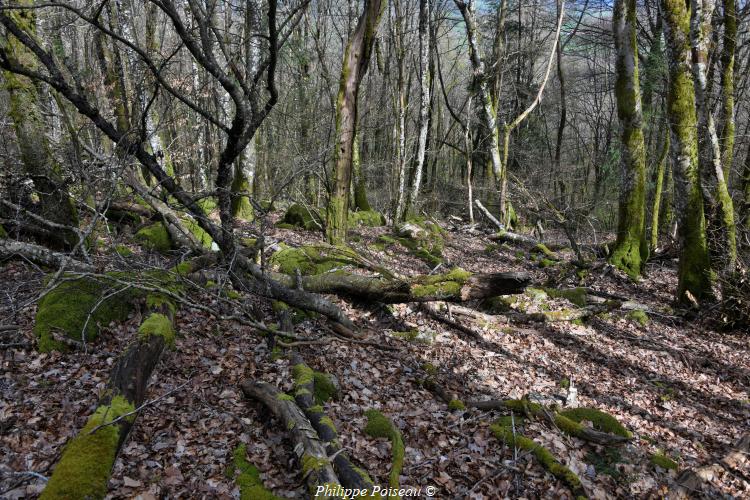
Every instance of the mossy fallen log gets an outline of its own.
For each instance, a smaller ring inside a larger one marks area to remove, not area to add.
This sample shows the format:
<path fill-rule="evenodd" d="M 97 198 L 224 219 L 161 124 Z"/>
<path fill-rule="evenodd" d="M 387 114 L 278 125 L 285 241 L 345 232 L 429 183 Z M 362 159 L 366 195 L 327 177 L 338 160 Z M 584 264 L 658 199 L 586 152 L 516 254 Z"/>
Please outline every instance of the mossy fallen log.
<path fill-rule="evenodd" d="M 442 301 L 461 302 L 495 296 L 522 292 L 530 282 L 530 276 L 525 273 L 516 272 L 481 274 L 474 274 L 457 268 L 447 273 L 432 275 L 423 275 L 403 279 L 342 273 L 328 273 L 312 276 L 303 276 L 299 282 L 305 290 L 317 293 L 327 293 L 362 300 L 389 303 Z M 297 281 L 294 277 L 278 273 L 270 273 L 273 279 L 288 287 L 294 287 Z"/>
<path fill-rule="evenodd" d="M 174 345 L 173 304 L 161 297 L 153 297 L 148 301 L 150 313 L 139 329 L 137 338 L 117 360 L 110 376 L 105 395 L 100 399 L 97 409 L 77 436 L 67 444 L 40 498 L 45 500 L 54 499 L 77 500 L 104 498 L 107 492 L 110 474 L 117 456 L 137 416 L 136 410 L 144 403 L 149 378 L 158 362 L 165 347 Z"/>
<path fill-rule="evenodd" d="M 301 466 L 303 475 L 311 496 L 317 492 L 319 487 L 324 491 L 339 490 L 341 485 L 326 451 L 326 447 L 306 416 L 295 402 L 293 397 L 280 392 L 270 384 L 260 381 L 245 380 L 241 384 L 241 388 L 246 397 L 257 400 L 265 405 L 277 419 L 281 421 L 290 434 L 294 444 L 294 448 Z M 324 494 L 315 498 L 335 498 Z"/>
<path fill-rule="evenodd" d="M 561 481 L 570 489 L 572 494 L 578 499 L 586 499 L 587 495 L 579 477 L 574 472 L 564 465 L 546 448 L 529 438 L 524 436 L 514 428 L 506 420 L 501 420 L 490 426 L 491 430 L 497 439 L 503 441 L 509 446 L 517 448 L 531 452 L 543 467 L 554 476 Z"/>
<path fill-rule="evenodd" d="M 294 365 L 293 371 L 294 383 L 294 397 L 296 402 L 305 414 L 321 439 L 326 443 L 326 451 L 328 455 L 334 457 L 332 461 L 334 469 L 343 486 L 347 488 L 359 491 L 372 491 L 374 484 L 367 472 L 353 464 L 346 453 L 342 452 L 336 427 L 331 418 L 327 416 L 323 410 L 322 403 L 328 400 L 335 391 L 335 387 L 325 373 L 316 372 L 307 366 L 299 355 L 294 353 L 289 357 Z"/>

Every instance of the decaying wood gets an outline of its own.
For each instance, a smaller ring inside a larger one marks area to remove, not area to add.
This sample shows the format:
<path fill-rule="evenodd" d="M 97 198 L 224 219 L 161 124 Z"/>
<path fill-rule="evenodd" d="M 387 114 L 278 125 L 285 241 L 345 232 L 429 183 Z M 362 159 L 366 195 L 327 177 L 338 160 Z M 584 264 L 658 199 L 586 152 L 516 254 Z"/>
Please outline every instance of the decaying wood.
<path fill-rule="evenodd" d="M 315 407 L 314 395 L 314 381 L 301 386 L 306 391 L 298 391 L 295 395 L 295 401 L 303 411 L 320 438 L 326 443 L 326 452 L 331 456 L 334 469 L 343 486 L 359 490 L 370 489 L 374 486 L 361 471 L 351 461 L 345 452 L 343 452 L 339 441 L 337 430 L 325 422 L 326 414 Z M 296 353 L 291 353 L 290 358 L 291 363 L 296 366 L 302 364 L 307 366 L 302 358 Z"/>
<path fill-rule="evenodd" d="M 425 289 L 420 287 L 425 284 L 425 279 L 430 277 L 421 276 L 401 279 L 390 279 L 379 276 L 370 276 L 351 274 L 345 275 L 330 273 L 302 277 L 301 282 L 303 288 L 310 292 L 333 294 L 361 300 L 392 303 L 442 301 L 461 302 L 501 295 L 521 293 L 530 282 L 530 276 L 523 272 L 506 272 L 503 273 L 475 274 L 457 284 L 459 289 L 448 289 L 448 287 L 436 287 L 436 291 L 431 293 L 422 293 Z M 278 273 L 271 273 L 270 278 L 287 287 L 294 287 L 295 277 Z M 446 278 L 446 282 L 453 281 Z"/>
<path fill-rule="evenodd" d="M 505 231 L 505 227 L 498 219 L 493 216 L 487 208 L 483 205 L 479 199 L 475 199 L 474 201 L 477 206 L 484 216 L 488 218 L 500 231 Z"/>
<path fill-rule="evenodd" d="M 164 336 L 155 334 L 144 336 L 138 335 L 136 339 L 116 361 L 108 382 L 107 388 L 98 403 L 98 408 L 110 409 L 116 400 L 122 398 L 134 408 L 140 408 L 144 403 L 150 376 L 158 363 L 167 344 Z M 68 446 L 63 453 L 43 493 L 41 498 L 58 498 L 61 494 L 70 498 L 85 498 L 96 496 L 96 491 L 106 490 L 109 477 L 98 476 L 86 479 L 85 491 L 77 491 L 67 490 L 70 477 L 83 478 L 90 474 L 90 464 L 75 455 L 82 452 L 77 446 Z M 117 418 L 106 424 L 82 431 L 74 440 L 87 439 L 91 433 L 96 437 L 96 433 L 103 432 L 102 427 L 109 425 L 116 426 L 118 439 L 114 449 L 106 438 L 92 439 L 86 444 L 87 453 L 91 453 L 91 457 L 110 457 L 114 463 L 137 417 L 137 411 L 127 418 Z M 166 317 L 173 325 L 173 315 L 171 307 L 164 303 L 149 308 L 149 313 L 157 313 Z"/>
<path fill-rule="evenodd" d="M 311 464 L 305 479 L 307 484 L 311 491 L 316 491 L 318 486 L 328 485 L 334 487 L 340 484 L 326 450 L 326 446 L 322 441 L 306 416 L 294 401 L 282 398 L 282 394 L 270 384 L 260 381 L 247 380 L 241 383 L 241 388 L 245 396 L 259 401 L 265 405 L 283 424 L 289 432 L 294 443 L 294 450 L 302 465 Z"/>
<path fill-rule="evenodd" d="M 58 269 L 64 265 L 67 270 L 79 272 L 90 272 L 94 270 L 94 266 L 74 259 L 63 253 L 53 251 L 45 247 L 39 245 L 7 239 L 0 239 L 0 260 L 4 260 L 12 258 L 22 258 L 39 265 L 46 266 L 51 268 Z"/>

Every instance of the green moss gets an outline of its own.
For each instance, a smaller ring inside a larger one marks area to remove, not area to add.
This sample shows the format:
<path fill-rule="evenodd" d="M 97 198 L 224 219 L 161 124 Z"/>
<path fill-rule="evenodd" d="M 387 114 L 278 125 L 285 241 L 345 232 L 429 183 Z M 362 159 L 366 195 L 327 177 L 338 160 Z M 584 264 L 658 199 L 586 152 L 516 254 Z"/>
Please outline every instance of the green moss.
<path fill-rule="evenodd" d="M 545 291 L 550 298 L 563 298 L 580 307 L 586 307 L 586 288 L 576 287 L 578 288 L 566 289 L 545 288 Z"/>
<path fill-rule="evenodd" d="M 364 211 L 349 212 L 349 227 L 363 226 L 370 227 L 377 227 L 385 225 L 386 221 L 384 216 L 378 212 L 373 210 L 362 210 Z"/>
<path fill-rule="evenodd" d="M 275 225 L 275 227 L 279 229 L 294 230 L 298 227 L 292 224 L 281 222 L 280 222 Z"/>
<path fill-rule="evenodd" d="M 92 430 L 100 425 L 109 423 L 121 416 L 134 411 L 134 406 L 121 396 L 115 396 L 109 405 L 100 406 L 89 419 L 85 427 L 64 448 L 62 457 L 56 466 L 50 479 L 40 497 L 42 499 L 77 499 L 104 498 L 108 490 L 108 482 L 121 438 L 121 431 L 119 426 L 115 424 L 102 427 L 92 434 Z M 125 418 L 134 419 L 134 415 Z"/>
<path fill-rule="evenodd" d="M 448 404 L 448 408 L 451 410 L 463 410 L 466 408 L 464 403 L 461 400 L 457 399 L 452 399 Z"/>
<path fill-rule="evenodd" d="M 214 197 L 205 197 L 197 201 L 197 204 L 202 208 L 204 212 L 209 213 L 215 211 L 218 207 L 217 199 Z"/>
<path fill-rule="evenodd" d="M 0 238 L 7 238 L 8 236 L 8 235 L 5 229 L 1 224 L 0 227 Z"/>
<path fill-rule="evenodd" d="M 326 458 L 318 457 L 305 453 L 302 458 L 302 467 L 303 475 L 306 476 L 310 473 L 317 471 L 325 467 L 331 462 Z"/>
<path fill-rule="evenodd" d="M 678 464 L 672 459 L 661 452 L 657 452 L 651 456 L 651 462 L 655 465 L 664 469 L 671 470 L 677 470 Z"/>
<path fill-rule="evenodd" d="M 356 266 L 358 257 L 355 252 L 347 247 L 317 246 L 303 246 L 295 248 L 283 248 L 272 255 L 269 262 L 281 272 L 285 274 L 295 275 L 298 268 L 302 275 L 315 275 L 324 273 L 343 266 L 351 265 Z"/>
<path fill-rule="evenodd" d="M 541 268 L 546 268 L 555 266 L 557 263 L 557 261 L 551 260 L 546 258 L 542 258 L 544 259 L 539 260 L 538 265 Z"/>
<path fill-rule="evenodd" d="M 182 276 L 185 276 L 193 272 L 193 264 L 189 261 L 183 261 L 173 268 L 173 271 Z"/>
<path fill-rule="evenodd" d="M 314 371 L 305 364 L 304 363 L 300 363 L 293 366 L 292 372 L 294 380 L 295 387 L 299 387 L 310 384 L 314 383 Z"/>
<path fill-rule="evenodd" d="M 559 384 L 561 388 L 566 389 L 568 389 L 570 386 L 570 380 L 567 378 L 563 378 L 560 382 Z"/>
<path fill-rule="evenodd" d="M 337 395 L 338 390 L 328 374 L 316 371 L 313 373 L 314 383 L 314 394 L 316 402 L 323 403 L 335 398 Z"/>
<path fill-rule="evenodd" d="M 532 440 L 524 436 L 517 431 L 514 433 L 512 428 L 499 422 L 497 422 L 489 427 L 497 439 L 504 441 L 507 445 L 531 452 L 544 468 L 554 476 L 565 483 L 574 495 L 585 498 L 585 493 L 579 477 L 575 473 L 558 461 L 550 451 Z"/>
<path fill-rule="evenodd" d="M 600 431 L 629 438 L 633 435 L 613 416 L 600 410 L 592 408 L 576 408 L 563 411 L 559 414 L 576 422 L 589 421 L 593 424 L 594 428 Z"/>
<path fill-rule="evenodd" d="M 141 229 L 135 234 L 135 239 L 140 242 L 143 247 L 148 249 L 157 251 L 161 253 L 165 253 L 171 250 L 173 246 L 171 239 L 166 228 L 163 223 L 159 222 Z"/>
<path fill-rule="evenodd" d="M 334 423 L 331 418 L 327 416 L 322 416 L 319 421 L 320 425 L 326 426 L 327 427 L 334 432 L 336 432 L 336 428 Z"/>
<path fill-rule="evenodd" d="M 175 331 L 172 323 L 167 316 L 157 313 L 152 313 L 141 325 L 138 331 L 140 340 L 146 340 L 153 335 L 161 336 L 164 340 L 166 345 L 173 348 L 175 344 Z"/>
<path fill-rule="evenodd" d="M 427 374 L 431 376 L 435 376 L 436 375 L 438 370 L 436 366 L 430 363 L 423 363 L 422 368 Z"/>
<path fill-rule="evenodd" d="M 323 226 L 323 220 L 319 213 L 313 209 L 295 203 L 289 207 L 281 221 L 281 223 L 288 224 L 294 227 L 298 227 L 308 230 L 320 231 Z"/>
<path fill-rule="evenodd" d="M 551 260 L 557 260 L 556 254 L 550 250 L 547 246 L 542 243 L 538 243 L 531 249 L 531 253 L 536 254 L 541 254 L 545 256 Z"/>
<path fill-rule="evenodd" d="M 90 341 L 98 337 L 99 329 L 113 322 L 126 320 L 133 307 L 132 301 L 140 294 L 136 289 L 124 289 L 119 285 L 111 284 L 91 278 L 78 278 L 64 281 L 44 296 L 39 302 L 33 331 L 39 340 L 39 350 L 43 352 L 67 349 L 64 343 L 54 340 L 52 332 L 58 332 L 78 342 L 83 339 Z M 113 294 L 116 289 L 122 289 L 123 291 Z M 103 296 L 110 296 L 103 300 Z"/>
<path fill-rule="evenodd" d="M 134 253 L 130 248 L 125 245 L 119 244 L 115 246 L 115 252 L 119 255 L 123 257 L 129 257 L 133 255 Z"/>
<path fill-rule="evenodd" d="M 650 320 L 648 315 L 645 311 L 636 309 L 631 311 L 627 314 L 627 318 L 638 323 L 642 326 L 647 326 Z"/>
<path fill-rule="evenodd" d="M 290 395 L 284 393 L 280 393 L 275 397 L 279 400 L 284 401 L 294 401 L 294 397 Z"/>
<path fill-rule="evenodd" d="M 454 297 L 460 295 L 461 289 L 465 283 L 472 275 L 472 274 L 460 268 L 456 268 L 447 273 L 435 275 L 426 276 L 412 286 L 412 294 L 416 297 Z"/>
<path fill-rule="evenodd" d="M 403 465 L 405 449 L 401 434 L 389 419 L 377 410 L 371 409 L 364 412 L 368 419 L 364 432 L 371 437 L 386 437 L 390 439 L 392 447 L 392 465 L 389 477 L 389 486 L 395 488 L 399 488 L 399 476 Z"/>
<path fill-rule="evenodd" d="M 246 444 L 241 444 L 233 451 L 233 461 L 228 474 L 230 478 L 236 474 L 237 476 L 235 481 L 240 489 L 240 500 L 281 500 L 281 497 L 276 496 L 269 490 L 265 488 L 260 477 L 259 469 L 246 460 L 247 453 Z"/>
<path fill-rule="evenodd" d="M 166 295 L 159 293 L 149 293 L 146 297 L 146 307 L 153 310 L 158 309 L 165 307 L 173 314 L 176 312 L 176 306 L 172 299 Z"/>
<path fill-rule="evenodd" d="M 204 248 L 211 249 L 213 241 L 209 234 L 202 228 L 200 226 L 197 221 L 191 218 L 186 218 L 188 219 L 183 219 L 184 226 L 196 239 Z"/>

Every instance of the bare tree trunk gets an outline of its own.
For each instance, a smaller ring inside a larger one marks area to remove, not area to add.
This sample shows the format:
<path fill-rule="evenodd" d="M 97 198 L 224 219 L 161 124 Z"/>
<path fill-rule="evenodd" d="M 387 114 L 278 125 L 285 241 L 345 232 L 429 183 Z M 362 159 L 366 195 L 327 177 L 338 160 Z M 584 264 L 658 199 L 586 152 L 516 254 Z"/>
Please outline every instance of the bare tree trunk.
<path fill-rule="evenodd" d="M 420 95 L 419 130 L 417 150 L 410 193 L 407 198 L 404 213 L 404 218 L 408 217 L 409 213 L 416 209 L 417 202 L 422 179 L 427 147 L 428 131 L 430 126 L 429 119 L 429 111 L 431 99 L 430 94 L 430 83 L 432 76 L 429 71 L 430 41 L 430 0 L 420 0 L 419 26 L 420 68 Z"/>

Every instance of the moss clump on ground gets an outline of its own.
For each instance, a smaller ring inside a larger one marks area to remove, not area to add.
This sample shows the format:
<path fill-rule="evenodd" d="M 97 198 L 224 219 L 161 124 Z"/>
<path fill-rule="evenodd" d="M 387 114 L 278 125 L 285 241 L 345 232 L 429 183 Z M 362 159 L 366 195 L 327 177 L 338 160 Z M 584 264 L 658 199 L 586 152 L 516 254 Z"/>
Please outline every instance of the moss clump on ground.
<path fill-rule="evenodd" d="M 384 216 L 378 212 L 373 210 L 362 210 L 364 211 L 349 212 L 349 218 L 348 223 L 349 227 L 365 226 L 368 227 L 377 227 L 385 225 L 386 221 Z"/>
<path fill-rule="evenodd" d="M 241 444 L 233 451 L 233 461 L 228 472 L 230 478 L 237 475 L 235 481 L 240 489 L 240 500 L 281 500 L 281 497 L 276 496 L 269 490 L 264 487 L 257 467 L 248 462 L 246 458 L 247 453 L 246 444 Z"/>
<path fill-rule="evenodd" d="M 299 227 L 307 230 L 320 231 L 324 226 L 323 220 L 320 214 L 312 208 L 308 208 L 302 205 L 295 203 L 289 207 L 284 216 L 280 222 L 282 224 L 287 224 L 293 227 Z"/>
<path fill-rule="evenodd" d="M 566 289 L 545 288 L 544 290 L 550 298 L 563 298 L 577 306 L 582 307 L 586 306 L 586 288 L 576 287 L 578 288 Z"/>
<path fill-rule="evenodd" d="M 298 268 L 302 275 L 315 275 L 324 273 L 343 266 L 358 264 L 358 256 L 354 251 L 346 247 L 333 247 L 318 245 L 312 245 L 293 248 L 283 248 L 272 255 L 269 261 L 280 273 L 295 275 Z"/>
<path fill-rule="evenodd" d="M 94 340 L 98 335 L 99 328 L 117 321 L 125 321 L 133 308 L 133 302 L 139 293 L 133 289 L 125 289 L 121 285 L 86 277 L 66 280 L 62 282 L 43 297 L 39 302 L 33 331 L 39 340 L 39 351 L 66 350 L 66 345 L 54 339 L 53 333 L 58 332 L 77 342 Z"/>
<path fill-rule="evenodd" d="M 7 238 L 8 236 L 8 235 L 5 229 L 1 224 L 0 227 L 0 238 Z"/>
<path fill-rule="evenodd" d="M 109 423 L 121 416 L 134 411 L 134 406 L 121 396 L 115 396 L 109 405 L 100 405 L 77 436 L 66 445 L 62 457 L 56 466 L 50 479 L 40 497 L 42 499 L 78 499 L 103 498 L 108 492 L 108 482 L 120 440 L 121 429 L 117 424 L 107 425 L 90 434 L 92 430 L 101 425 Z M 135 419 L 135 414 L 125 419 Z"/>
<path fill-rule="evenodd" d="M 555 266 L 558 262 L 550 259 L 544 258 L 540 260 L 539 259 L 538 266 L 541 268 L 546 268 Z"/>
<path fill-rule="evenodd" d="M 631 311 L 626 315 L 628 319 L 636 322 L 642 326 L 646 326 L 649 324 L 650 320 L 648 315 L 645 311 L 636 309 Z"/>
<path fill-rule="evenodd" d="M 405 449 L 401 434 L 391 421 L 387 417 L 377 410 L 371 409 L 365 412 L 368 421 L 364 431 L 368 436 L 375 437 L 385 437 L 390 439 L 392 447 L 392 465 L 389 477 L 389 487 L 394 488 L 399 488 L 399 476 L 403 465 Z"/>
<path fill-rule="evenodd" d="M 173 244 L 168 232 L 163 223 L 159 222 L 141 229 L 135 234 L 135 238 L 144 248 L 157 251 L 161 253 L 169 252 L 173 248 Z"/>
<path fill-rule="evenodd" d="M 586 498 L 585 492 L 582 485 L 579 477 L 567 467 L 558 461 L 551 452 L 539 444 L 519 433 L 513 431 L 513 428 L 505 423 L 507 421 L 499 421 L 489 427 L 497 439 L 504 441 L 507 445 L 531 452 L 548 472 L 566 484 L 577 498 Z"/>
<path fill-rule="evenodd" d="M 664 469 L 669 470 L 678 470 L 678 464 L 673 460 L 662 452 L 657 452 L 651 456 L 651 462 L 655 465 Z"/>
<path fill-rule="evenodd" d="M 463 410 L 466 408 L 464 403 L 461 400 L 457 399 L 452 399 L 448 404 L 448 408 L 451 410 Z"/>
<path fill-rule="evenodd" d="M 155 335 L 163 338 L 166 345 L 173 348 L 175 344 L 175 331 L 172 323 L 168 317 L 159 313 L 152 313 L 141 325 L 138 331 L 140 339 L 144 341 Z"/>

